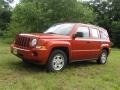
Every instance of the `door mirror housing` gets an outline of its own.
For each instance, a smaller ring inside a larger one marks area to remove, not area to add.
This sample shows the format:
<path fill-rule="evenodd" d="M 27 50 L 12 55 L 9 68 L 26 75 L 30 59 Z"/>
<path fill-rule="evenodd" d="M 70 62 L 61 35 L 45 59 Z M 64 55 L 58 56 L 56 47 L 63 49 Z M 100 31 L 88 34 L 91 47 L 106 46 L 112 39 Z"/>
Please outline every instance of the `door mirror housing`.
<path fill-rule="evenodd" d="M 83 33 L 81 32 L 76 32 L 73 37 L 75 38 L 78 37 L 83 37 Z"/>

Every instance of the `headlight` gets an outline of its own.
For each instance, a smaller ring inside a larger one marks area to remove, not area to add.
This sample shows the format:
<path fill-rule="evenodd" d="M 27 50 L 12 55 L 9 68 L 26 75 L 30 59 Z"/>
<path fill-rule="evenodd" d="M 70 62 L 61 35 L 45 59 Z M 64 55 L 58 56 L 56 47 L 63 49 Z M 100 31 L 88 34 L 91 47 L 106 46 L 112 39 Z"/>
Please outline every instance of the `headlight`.
<path fill-rule="evenodd" d="M 31 42 L 31 46 L 34 47 L 35 47 L 37 43 L 37 39 L 33 39 Z"/>

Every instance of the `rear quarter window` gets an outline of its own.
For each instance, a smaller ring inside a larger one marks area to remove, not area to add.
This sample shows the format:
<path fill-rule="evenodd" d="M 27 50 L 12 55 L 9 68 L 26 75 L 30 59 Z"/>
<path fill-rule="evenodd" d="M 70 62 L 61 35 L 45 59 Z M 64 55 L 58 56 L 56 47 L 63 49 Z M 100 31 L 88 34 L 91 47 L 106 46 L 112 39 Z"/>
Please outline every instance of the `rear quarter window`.
<path fill-rule="evenodd" d="M 108 34 L 107 31 L 100 31 L 101 40 L 102 39 L 107 39 L 108 38 Z"/>

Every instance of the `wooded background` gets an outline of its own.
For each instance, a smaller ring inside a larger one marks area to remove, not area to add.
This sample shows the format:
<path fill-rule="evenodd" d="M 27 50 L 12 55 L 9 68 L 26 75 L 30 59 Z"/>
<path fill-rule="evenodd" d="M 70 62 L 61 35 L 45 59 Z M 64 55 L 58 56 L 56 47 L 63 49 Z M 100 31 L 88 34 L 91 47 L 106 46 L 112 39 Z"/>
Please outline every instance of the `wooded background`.
<path fill-rule="evenodd" d="M 0 0 L 0 38 L 4 39 L 8 39 L 13 38 L 19 33 L 23 33 L 40 32 L 45 30 L 50 26 L 53 24 L 57 23 L 68 22 L 76 22 L 87 23 L 97 25 L 106 29 L 107 29 L 111 40 L 113 43 L 113 47 L 118 47 L 120 48 L 120 6 L 120 0 L 94 0 L 90 1 L 70 0 L 20 0 L 20 3 L 14 8 L 10 6 L 10 2 L 11 3 L 14 1 L 12 0 Z"/>

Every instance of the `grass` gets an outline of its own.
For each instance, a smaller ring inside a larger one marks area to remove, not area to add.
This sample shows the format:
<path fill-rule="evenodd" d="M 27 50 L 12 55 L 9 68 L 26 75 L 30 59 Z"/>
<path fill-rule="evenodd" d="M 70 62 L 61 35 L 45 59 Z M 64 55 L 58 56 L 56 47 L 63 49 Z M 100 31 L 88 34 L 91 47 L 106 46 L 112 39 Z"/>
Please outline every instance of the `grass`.
<path fill-rule="evenodd" d="M 16 57 L 11 54 L 9 48 L 10 50 L 9 45 L 4 44 L 0 43 L 0 90 L 120 90 L 120 50 L 118 49 L 113 49 L 108 59 L 108 63 L 104 65 L 97 65 L 95 61 L 85 62 L 81 62 L 73 63 L 67 66 L 64 70 L 64 71 L 56 73 L 47 73 L 45 70 L 45 68 L 39 65 L 27 65 L 23 63 L 20 59 Z"/>

